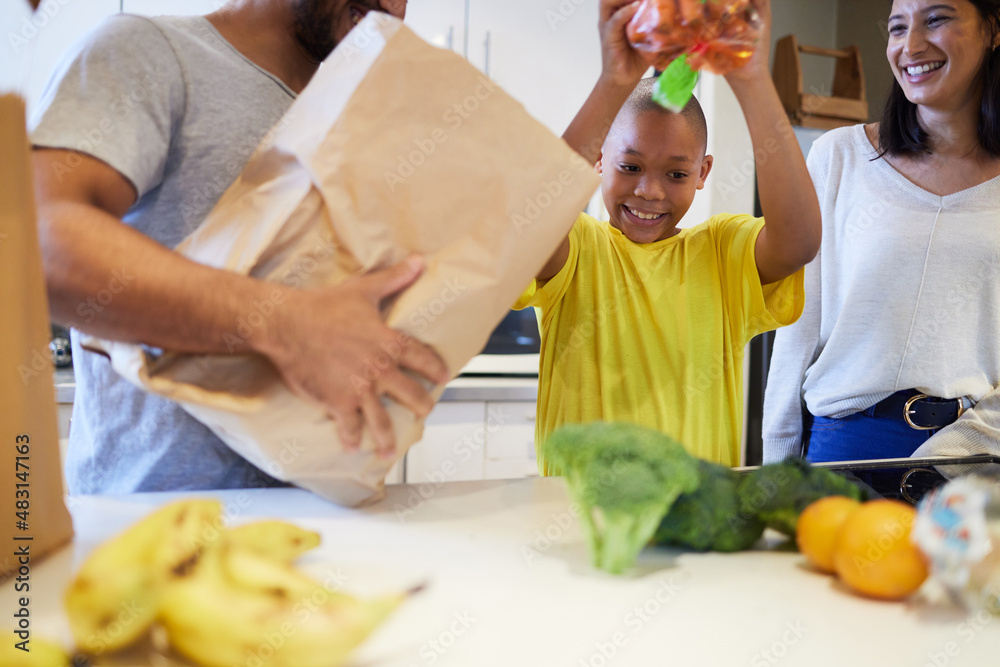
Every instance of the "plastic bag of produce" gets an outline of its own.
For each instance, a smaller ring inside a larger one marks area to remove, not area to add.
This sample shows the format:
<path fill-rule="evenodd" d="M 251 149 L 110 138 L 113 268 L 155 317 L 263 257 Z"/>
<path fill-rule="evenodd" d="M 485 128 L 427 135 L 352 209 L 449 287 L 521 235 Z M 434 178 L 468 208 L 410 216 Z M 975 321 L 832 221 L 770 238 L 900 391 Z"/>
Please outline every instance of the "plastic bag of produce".
<path fill-rule="evenodd" d="M 911 534 L 914 541 L 930 562 L 931 578 L 943 586 L 953 599 L 971 610 L 986 609 L 1000 616 L 1000 488 L 995 479 L 976 476 L 956 478 L 925 497 L 918 506 L 918 513 Z"/>
<path fill-rule="evenodd" d="M 599 183 L 594 169 L 463 58 L 422 42 L 397 19 L 372 11 L 334 51 L 199 229 L 176 248 L 198 262 L 297 287 L 325 286 L 402 261 L 413 252 L 423 254 L 427 268 L 415 284 L 384 307 L 388 325 L 432 345 L 455 372 L 481 351 L 491 332 L 567 233 Z M 156 354 L 137 346 L 101 341 L 116 370 L 134 384 L 177 401 L 249 462 L 279 478 L 311 490 L 338 503 L 353 505 L 381 496 L 385 475 L 395 462 L 379 459 L 367 432 L 359 452 L 343 449 L 334 424 L 319 407 L 291 392 L 266 360 L 252 356 Z M 423 422 L 402 406 L 383 398 L 393 423 L 399 458 L 421 437 Z"/>
<path fill-rule="evenodd" d="M 645 55 L 650 64 L 663 72 L 654 91 L 654 99 L 671 110 L 680 111 L 690 98 L 697 78 L 696 71 L 706 70 L 716 74 L 724 74 L 744 64 L 752 57 L 761 27 L 760 19 L 750 0 L 643 0 L 627 27 L 627 33 L 630 43 Z"/>

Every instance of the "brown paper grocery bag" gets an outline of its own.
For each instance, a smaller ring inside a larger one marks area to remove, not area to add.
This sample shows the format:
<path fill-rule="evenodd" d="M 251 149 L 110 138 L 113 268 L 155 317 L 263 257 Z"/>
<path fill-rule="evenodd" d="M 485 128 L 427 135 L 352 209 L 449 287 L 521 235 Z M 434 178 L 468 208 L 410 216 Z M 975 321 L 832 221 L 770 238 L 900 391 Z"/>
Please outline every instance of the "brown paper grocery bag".
<path fill-rule="evenodd" d="M 456 54 L 427 45 L 394 18 L 372 11 L 336 49 L 201 226 L 176 249 L 196 261 L 296 287 L 327 285 L 395 263 L 416 252 L 425 256 L 427 268 L 417 283 L 385 308 L 387 324 L 432 345 L 456 372 L 482 349 L 491 332 L 567 233 L 599 183 L 591 167 L 487 78 Z M 318 407 L 291 393 L 266 361 L 248 356 L 154 355 L 137 347 L 118 343 L 89 341 L 109 353 L 115 370 L 137 385 L 178 401 L 236 451 L 268 473 L 350 506 L 378 497 L 391 462 L 378 459 L 366 434 L 360 453 L 343 451 L 333 424 Z M 400 456 L 422 435 L 422 422 L 400 405 L 387 401 Z M 235 323 L 231 336 L 239 338 L 282 303 L 249 304 L 247 318 Z M 386 359 L 372 359 L 372 378 Z"/>
<path fill-rule="evenodd" d="M 0 96 L 0 269 L 0 302 L 3 306 L 4 325 L 0 326 L 0 527 L 3 539 L 0 572 L 4 577 L 16 574 L 71 538 L 72 524 L 64 502 L 51 357 L 48 346 L 50 335 L 48 307 L 37 235 L 23 100 L 13 95 Z"/>

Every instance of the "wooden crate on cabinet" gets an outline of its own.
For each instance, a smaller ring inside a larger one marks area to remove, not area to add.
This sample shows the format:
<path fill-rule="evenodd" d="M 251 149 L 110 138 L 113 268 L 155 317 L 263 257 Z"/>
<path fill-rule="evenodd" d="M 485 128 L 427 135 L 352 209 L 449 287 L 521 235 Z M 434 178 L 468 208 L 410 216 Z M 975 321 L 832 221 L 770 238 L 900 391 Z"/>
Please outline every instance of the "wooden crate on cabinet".
<path fill-rule="evenodd" d="M 787 35 L 776 42 L 773 75 L 773 79 L 781 101 L 793 124 L 805 127 L 827 130 L 868 121 L 868 112 L 864 76 L 859 48 L 854 44 L 842 49 L 831 49 L 799 44 L 794 35 Z M 828 96 L 811 93 L 804 89 L 800 54 L 815 55 L 835 58 L 836 62 L 832 93 Z"/>

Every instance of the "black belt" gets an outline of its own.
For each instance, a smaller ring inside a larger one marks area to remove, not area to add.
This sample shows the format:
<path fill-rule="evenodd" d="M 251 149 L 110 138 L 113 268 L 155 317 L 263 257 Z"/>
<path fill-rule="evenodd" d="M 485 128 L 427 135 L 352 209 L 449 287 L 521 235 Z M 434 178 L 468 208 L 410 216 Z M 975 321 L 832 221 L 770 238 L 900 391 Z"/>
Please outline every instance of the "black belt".
<path fill-rule="evenodd" d="M 865 411 L 876 417 L 904 420 L 910 427 L 919 430 L 929 430 L 941 428 L 955 422 L 965 410 L 962 399 L 944 399 L 923 394 L 915 390 L 906 390 L 895 393 Z"/>

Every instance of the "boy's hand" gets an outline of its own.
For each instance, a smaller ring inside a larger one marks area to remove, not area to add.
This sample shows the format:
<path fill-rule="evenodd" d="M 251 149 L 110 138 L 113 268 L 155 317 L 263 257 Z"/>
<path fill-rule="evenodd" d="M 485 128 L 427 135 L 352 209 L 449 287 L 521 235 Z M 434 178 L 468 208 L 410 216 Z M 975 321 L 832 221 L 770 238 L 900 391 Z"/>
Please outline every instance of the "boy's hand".
<path fill-rule="evenodd" d="M 771 4 L 769 0 L 751 0 L 751 5 L 755 7 L 760 17 L 761 25 L 761 32 L 753 55 L 749 61 L 741 67 L 731 71 L 724 76 L 731 85 L 738 82 L 757 80 L 762 77 L 770 79 L 769 57 L 770 53 L 770 36 L 772 20 Z"/>
<path fill-rule="evenodd" d="M 649 66 L 641 53 L 632 47 L 627 38 L 626 27 L 638 9 L 639 0 L 601 0 L 599 28 L 602 51 L 602 79 L 619 86 L 634 88 Z"/>

